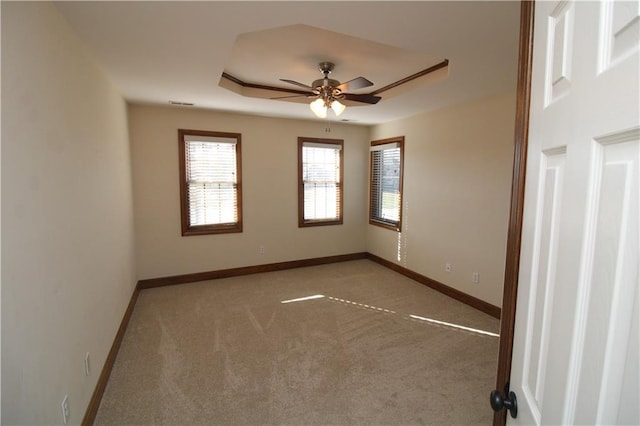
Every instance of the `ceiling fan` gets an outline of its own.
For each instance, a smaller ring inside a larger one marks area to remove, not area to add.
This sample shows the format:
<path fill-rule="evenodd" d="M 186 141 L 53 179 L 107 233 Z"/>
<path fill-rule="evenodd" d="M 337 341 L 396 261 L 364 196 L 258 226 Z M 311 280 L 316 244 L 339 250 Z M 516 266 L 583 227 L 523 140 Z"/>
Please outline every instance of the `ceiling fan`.
<path fill-rule="evenodd" d="M 325 77 L 315 80 L 310 86 L 293 80 L 284 79 L 280 79 L 281 81 L 295 85 L 307 89 L 307 93 L 292 96 L 278 97 L 271 99 L 281 99 L 301 96 L 305 96 L 309 98 L 317 98 L 310 105 L 311 110 L 320 118 L 325 118 L 329 107 L 339 116 L 347 107 L 338 101 L 342 100 L 346 100 L 370 104 L 377 104 L 382 97 L 368 94 L 363 94 L 345 93 L 350 90 L 355 90 L 371 86 L 374 84 L 364 77 L 358 77 L 343 83 L 328 77 L 335 67 L 334 63 L 328 62 L 320 62 L 319 69 Z"/>

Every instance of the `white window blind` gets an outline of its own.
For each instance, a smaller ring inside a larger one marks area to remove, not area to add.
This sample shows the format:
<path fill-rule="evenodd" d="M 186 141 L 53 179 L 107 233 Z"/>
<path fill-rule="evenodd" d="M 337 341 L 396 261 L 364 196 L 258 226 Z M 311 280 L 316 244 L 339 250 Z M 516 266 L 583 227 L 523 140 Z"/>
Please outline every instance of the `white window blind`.
<path fill-rule="evenodd" d="M 187 174 L 189 209 L 190 215 L 189 220 L 191 226 L 233 223 L 238 221 L 238 211 L 236 163 L 236 154 L 235 143 L 202 141 L 191 140 L 186 142 L 186 152 Z"/>
<path fill-rule="evenodd" d="M 371 160 L 371 181 L 370 204 L 370 220 L 395 227 L 399 227 L 401 213 L 402 193 L 402 145 L 399 143 L 391 143 L 372 145 L 370 150 Z"/>
<path fill-rule="evenodd" d="M 180 130 L 182 156 L 181 173 L 181 186 L 183 235 L 190 235 L 225 232 L 241 232 L 241 195 L 239 175 L 240 160 L 239 155 L 240 134 Z"/>
<path fill-rule="evenodd" d="M 332 222 L 341 221 L 342 211 L 341 152 L 343 144 L 333 143 L 323 143 L 304 141 L 301 147 L 301 172 L 302 198 L 302 222 L 325 221 Z"/>

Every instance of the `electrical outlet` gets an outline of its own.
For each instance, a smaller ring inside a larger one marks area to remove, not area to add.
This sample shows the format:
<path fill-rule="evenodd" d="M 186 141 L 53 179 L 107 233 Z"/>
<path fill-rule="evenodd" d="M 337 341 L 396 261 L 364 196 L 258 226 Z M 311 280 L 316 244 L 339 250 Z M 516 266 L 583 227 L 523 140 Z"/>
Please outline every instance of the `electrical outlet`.
<path fill-rule="evenodd" d="M 445 271 L 447 272 L 451 272 L 452 268 L 451 263 L 446 263 L 445 267 Z"/>
<path fill-rule="evenodd" d="M 69 400 L 68 395 L 65 395 L 62 401 L 61 406 L 62 413 L 63 417 L 63 421 L 65 425 L 67 424 L 69 415 Z"/>
<path fill-rule="evenodd" d="M 480 281 L 480 277 L 478 272 L 474 272 L 472 275 L 472 279 L 473 283 L 478 284 Z"/>
<path fill-rule="evenodd" d="M 265 247 L 264 245 L 260 245 L 259 248 L 259 253 L 262 254 L 260 255 L 265 254 Z"/>
<path fill-rule="evenodd" d="M 90 354 L 91 353 L 87 352 L 84 359 L 84 365 L 85 375 L 88 376 L 90 375 Z"/>

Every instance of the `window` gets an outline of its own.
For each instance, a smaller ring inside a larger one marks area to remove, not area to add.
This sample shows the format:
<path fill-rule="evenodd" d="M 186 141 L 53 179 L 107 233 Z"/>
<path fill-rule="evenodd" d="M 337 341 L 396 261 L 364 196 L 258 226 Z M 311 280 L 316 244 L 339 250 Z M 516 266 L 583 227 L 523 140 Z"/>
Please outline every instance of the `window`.
<path fill-rule="evenodd" d="M 398 231 L 401 230 L 403 173 L 403 153 L 404 137 L 398 137 L 370 142 L 370 200 L 369 223 Z"/>
<path fill-rule="evenodd" d="M 182 236 L 222 233 L 242 232 L 241 151 L 241 134 L 179 129 L 181 218 Z"/>
<path fill-rule="evenodd" d="M 342 224 L 343 200 L 343 152 L 343 140 L 329 139 L 305 138 L 300 137 L 298 141 L 298 154 L 299 186 L 298 195 L 299 227 L 310 226 Z"/>

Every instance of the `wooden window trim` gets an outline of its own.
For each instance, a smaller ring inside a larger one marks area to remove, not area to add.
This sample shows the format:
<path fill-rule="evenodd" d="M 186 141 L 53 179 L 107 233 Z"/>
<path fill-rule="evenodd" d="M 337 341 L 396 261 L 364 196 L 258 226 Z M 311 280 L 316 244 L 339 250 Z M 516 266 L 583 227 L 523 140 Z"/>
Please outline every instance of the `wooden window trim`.
<path fill-rule="evenodd" d="M 372 152 L 369 153 L 370 160 L 369 197 L 369 224 L 391 230 L 401 232 L 402 227 L 403 207 L 403 189 L 404 167 L 404 136 L 400 136 L 379 140 L 371 141 L 370 146 L 371 147 L 393 143 L 398 143 L 400 150 L 400 161 L 399 184 L 400 203 L 399 204 L 399 218 L 397 223 L 393 224 L 377 220 L 372 217 L 374 208 L 373 203 L 374 199 L 373 192 L 373 170 L 374 166 Z"/>
<path fill-rule="evenodd" d="M 241 133 L 218 132 L 197 130 L 178 129 L 179 149 L 180 198 L 181 212 L 181 230 L 183 236 L 187 236 L 230 233 L 239 233 L 243 231 L 242 212 L 242 180 L 241 157 Z M 185 135 L 215 137 L 236 139 L 235 150 L 236 148 L 236 170 L 237 180 L 236 184 L 237 204 L 237 219 L 236 223 L 226 224 L 190 225 L 189 218 L 188 182 L 186 176 Z"/>
<path fill-rule="evenodd" d="M 337 225 L 343 224 L 344 188 L 344 140 L 340 139 L 313 138 L 307 137 L 298 137 L 298 226 L 303 227 Z M 303 170 L 303 146 L 305 142 L 335 145 L 340 145 L 339 159 L 340 171 L 339 182 L 338 219 L 324 219 L 304 220 L 304 193 Z"/>

